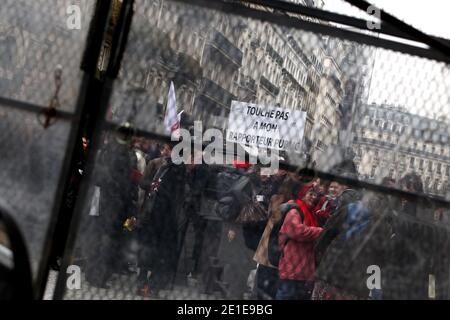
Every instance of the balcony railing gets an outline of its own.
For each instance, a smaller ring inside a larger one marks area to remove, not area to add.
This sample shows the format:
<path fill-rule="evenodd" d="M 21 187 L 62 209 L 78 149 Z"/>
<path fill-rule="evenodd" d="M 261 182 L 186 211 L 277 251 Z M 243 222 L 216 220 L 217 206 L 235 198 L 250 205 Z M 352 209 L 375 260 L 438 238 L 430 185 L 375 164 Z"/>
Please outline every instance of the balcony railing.
<path fill-rule="evenodd" d="M 226 38 L 223 34 L 216 30 L 213 30 L 211 34 L 211 45 L 220 52 L 228 59 L 239 67 L 241 67 L 242 63 L 243 55 L 242 51 L 238 48 Z"/>
<path fill-rule="evenodd" d="M 211 99 L 225 107 L 231 107 L 231 100 L 236 100 L 236 97 L 225 89 L 221 87 L 208 78 L 203 78 L 200 91 L 203 95 Z"/>
<path fill-rule="evenodd" d="M 432 153 L 419 150 L 409 147 L 400 147 L 399 146 L 398 151 L 417 155 L 438 160 L 446 161 L 450 161 L 450 156 L 445 156 L 436 154 L 432 154 Z M 395 144 L 380 140 L 367 138 L 363 137 L 355 137 L 355 142 L 365 143 L 377 145 L 394 150 L 396 150 L 398 146 Z"/>
<path fill-rule="evenodd" d="M 340 80 L 334 75 L 332 75 L 329 77 L 338 93 L 341 96 L 343 96 L 344 93 L 342 88 L 342 84 Z"/>
<path fill-rule="evenodd" d="M 241 75 L 239 84 L 240 86 L 249 90 L 253 92 L 256 92 L 257 88 L 256 81 L 252 78 L 249 76 L 245 76 Z"/>
<path fill-rule="evenodd" d="M 263 76 L 261 76 L 260 80 L 260 84 L 274 96 L 277 96 L 279 93 L 280 89 L 269 81 L 268 79 Z"/>
<path fill-rule="evenodd" d="M 266 50 L 270 57 L 276 61 L 276 63 L 282 67 L 284 63 L 284 59 L 278 53 L 270 44 L 267 44 Z"/>

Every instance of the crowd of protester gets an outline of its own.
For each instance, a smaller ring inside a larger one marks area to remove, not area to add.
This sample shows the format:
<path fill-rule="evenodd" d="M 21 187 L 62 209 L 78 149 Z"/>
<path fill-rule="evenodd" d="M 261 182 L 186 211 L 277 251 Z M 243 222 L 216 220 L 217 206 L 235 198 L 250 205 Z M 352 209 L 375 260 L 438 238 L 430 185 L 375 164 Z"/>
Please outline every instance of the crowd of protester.
<path fill-rule="evenodd" d="M 252 253 L 252 259 L 256 266 L 256 280 L 251 283 L 252 299 L 319 299 L 429 299 L 430 275 L 435 277 L 437 298 L 447 298 L 448 271 L 450 266 L 447 256 L 450 242 L 442 222 L 446 209 L 425 198 L 415 199 L 412 195 L 424 192 L 419 175 L 410 172 L 398 181 L 386 177 L 381 184 L 387 187 L 405 191 L 403 196 L 353 187 L 349 181 L 358 179 L 357 172 L 351 159 L 337 164 L 330 171 L 337 179 L 330 181 L 281 170 L 272 175 L 261 175 L 260 167 L 237 161 L 231 166 L 217 168 L 203 164 L 174 164 L 171 160 L 172 145 L 138 137 L 129 137 L 119 130 L 105 138 L 103 147 L 99 150 L 94 172 L 93 201 L 89 203 L 89 234 L 92 239 L 84 250 L 86 257 L 86 278 L 91 285 L 105 288 L 113 275 L 130 273 L 130 261 L 137 260 L 137 294 L 145 296 L 157 296 L 159 291 L 172 288 L 178 270 L 182 248 L 186 245 L 186 233 L 189 225 L 193 225 L 194 235 L 191 239 L 193 265 L 189 271 L 190 276 L 200 277 L 203 248 L 210 240 L 205 232 L 207 222 L 201 214 L 205 197 L 213 201 L 214 206 L 209 208 L 223 225 L 227 240 L 232 243 L 240 232 L 244 242 L 238 243 Z M 370 266 L 380 268 L 380 279 L 371 278 Z"/>

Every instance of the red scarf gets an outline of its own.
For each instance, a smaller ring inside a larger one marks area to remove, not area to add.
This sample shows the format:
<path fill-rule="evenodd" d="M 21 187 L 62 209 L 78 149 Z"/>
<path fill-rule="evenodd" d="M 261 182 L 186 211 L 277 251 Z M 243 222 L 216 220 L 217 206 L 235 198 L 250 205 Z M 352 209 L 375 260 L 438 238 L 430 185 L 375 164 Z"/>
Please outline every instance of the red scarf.
<path fill-rule="evenodd" d="M 315 216 L 311 213 L 310 209 L 306 203 L 302 200 L 300 199 L 296 199 L 296 202 L 300 209 L 303 213 L 304 217 L 303 225 L 304 224 L 308 226 L 319 227 L 319 225 L 317 221 Z"/>

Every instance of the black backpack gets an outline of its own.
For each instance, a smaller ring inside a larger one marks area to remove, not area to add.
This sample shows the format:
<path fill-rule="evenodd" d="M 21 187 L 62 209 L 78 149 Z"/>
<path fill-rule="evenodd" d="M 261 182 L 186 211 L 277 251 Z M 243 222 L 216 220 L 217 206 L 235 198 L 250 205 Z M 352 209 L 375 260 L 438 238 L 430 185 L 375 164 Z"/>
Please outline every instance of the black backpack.
<path fill-rule="evenodd" d="M 284 247 L 289 240 L 287 238 L 282 248 L 278 243 L 279 233 L 284 221 L 287 214 L 291 209 L 295 209 L 301 217 L 302 224 L 304 220 L 304 216 L 298 205 L 295 203 L 285 203 L 280 206 L 281 219 L 278 222 L 274 224 L 269 237 L 268 248 L 268 258 L 271 265 L 278 267 L 279 261 L 282 255 Z"/>
<path fill-rule="evenodd" d="M 235 172 L 222 172 L 218 174 L 216 190 L 217 190 L 217 201 L 214 208 L 217 215 L 226 221 L 234 221 L 239 214 L 244 204 L 249 202 L 251 199 L 250 195 L 251 191 L 250 179 L 247 177 Z"/>

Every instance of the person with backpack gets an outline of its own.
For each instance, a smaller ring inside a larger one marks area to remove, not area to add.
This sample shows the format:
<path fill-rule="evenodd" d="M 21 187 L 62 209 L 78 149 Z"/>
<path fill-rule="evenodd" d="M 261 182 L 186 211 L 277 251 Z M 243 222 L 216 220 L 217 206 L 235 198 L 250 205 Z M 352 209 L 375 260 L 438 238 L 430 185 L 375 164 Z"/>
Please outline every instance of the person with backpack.
<path fill-rule="evenodd" d="M 276 296 L 277 300 L 310 300 L 314 285 L 315 264 L 314 247 L 314 242 L 319 237 L 323 230 L 319 225 L 312 211 L 317 199 L 317 191 L 311 186 L 302 198 L 295 201 L 299 208 L 292 208 L 286 215 L 279 233 L 278 243 L 281 249 L 281 255 L 278 267 L 279 271 L 279 279 L 278 288 Z"/>
<path fill-rule="evenodd" d="M 225 298 L 230 299 L 242 299 L 248 289 L 247 285 L 247 281 L 249 273 L 255 266 L 251 258 L 253 254 L 246 246 L 241 224 L 236 222 L 244 206 L 250 202 L 251 186 L 250 179 L 246 174 L 251 165 L 247 163 L 239 161 L 234 161 L 233 166 L 221 167 L 216 174 L 212 173 L 211 176 L 215 175 L 214 187 L 215 191 L 214 198 L 215 202 L 213 208 L 214 219 L 219 221 L 209 232 L 216 234 L 208 239 L 208 247 L 207 252 L 203 254 L 210 258 L 218 258 L 213 269 L 207 261 L 205 273 L 203 277 L 206 283 L 206 291 L 215 286 L 220 282 L 220 286 Z M 217 267 L 222 270 L 218 274 Z M 210 285 L 211 279 L 215 282 Z"/>
<path fill-rule="evenodd" d="M 241 164 L 233 166 L 235 168 L 227 168 L 217 174 L 216 189 L 216 198 L 217 202 L 215 203 L 214 210 L 218 217 L 227 222 L 233 222 L 238 216 L 243 206 L 248 200 L 247 194 L 251 193 L 251 186 L 249 177 L 246 176 L 243 168 Z"/>
<path fill-rule="evenodd" d="M 268 210 L 269 214 L 268 220 L 253 259 L 258 263 L 256 277 L 255 295 L 258 300 L 271 300 L 275 299 L 278 283 L 278 266 L 279 254 L 276 252 L 278 248 L 278 233 L 282 223 L 286 210 L 282 213 L 281 209 L 281 205 L 294 197 L 295 186 L 298 179 L 292 174 L 287 174 L 282 183 L 277 193 L 271 197 Z M 271 257 L 272 251 L 275 251 L 275 258 Z"/>

